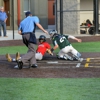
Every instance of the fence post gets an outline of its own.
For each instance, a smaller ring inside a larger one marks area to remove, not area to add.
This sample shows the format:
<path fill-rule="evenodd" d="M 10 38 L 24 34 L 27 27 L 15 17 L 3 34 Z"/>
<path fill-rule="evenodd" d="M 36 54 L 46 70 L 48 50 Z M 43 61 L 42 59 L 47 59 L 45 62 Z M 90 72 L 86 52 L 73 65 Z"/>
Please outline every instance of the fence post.
<path fill-rule="evenodd" d="M 13 34 L 13 40 L 14 38 L 14 0 L 12 0 L 12 22 Z"/>
<path fill-rule="evenodd" d="M 56 29 L 58 33 L 58 24 L 57 11 L 57 0 L 55 0 L 55 19 L 56 17 L 55 21 Z"/>
<path fill-rule="evenodd" d="M 93 2 L 94 6 L 94 17 L 93 15 L 94 19 L 93 22 L 94 20 L 94 34 L 98 34 L 99 26 L 99 16 L 98 18 L 99 14 L 99 5 L 98 7 L 99 1 L 98 0 L 94 0 Z"/>
<path fill-rule="evenodd" d="M 60 34 L 63 34 L 63 0 L 60 0 Z"/>

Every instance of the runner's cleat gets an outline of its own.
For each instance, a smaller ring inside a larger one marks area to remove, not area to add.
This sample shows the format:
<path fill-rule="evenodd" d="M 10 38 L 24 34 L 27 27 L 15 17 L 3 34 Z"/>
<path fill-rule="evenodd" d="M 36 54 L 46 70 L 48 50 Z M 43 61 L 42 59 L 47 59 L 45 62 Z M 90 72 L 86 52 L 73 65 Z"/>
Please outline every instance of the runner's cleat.
<path fill-rule="evenodd" d="M 19 68 L 17 64 L 16 66 L 13 67 L 16 69 L 18 69 Z"/>
<path fill-rule="evenodd" d="M 19 60 L 20 59 L 20 55 L 18 51 L 16 54 L 16 60 Z"/>
<path fill-rule="evenodd" d="M 8 61 L 8 62 L 12 62 L 12 58 L 11 57 L 7 52 L 6 57 Z"/>

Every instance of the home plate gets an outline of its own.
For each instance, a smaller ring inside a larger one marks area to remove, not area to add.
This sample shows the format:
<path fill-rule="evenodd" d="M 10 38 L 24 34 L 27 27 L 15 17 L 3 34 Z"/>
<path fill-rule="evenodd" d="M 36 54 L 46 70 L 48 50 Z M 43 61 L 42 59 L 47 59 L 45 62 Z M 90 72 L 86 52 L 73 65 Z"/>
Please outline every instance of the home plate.
<path fill-rule="evenodd" d="M 58 64 L 58 61 L 48 61 L 50 62 L 46 62 L 49 64 Z"/>

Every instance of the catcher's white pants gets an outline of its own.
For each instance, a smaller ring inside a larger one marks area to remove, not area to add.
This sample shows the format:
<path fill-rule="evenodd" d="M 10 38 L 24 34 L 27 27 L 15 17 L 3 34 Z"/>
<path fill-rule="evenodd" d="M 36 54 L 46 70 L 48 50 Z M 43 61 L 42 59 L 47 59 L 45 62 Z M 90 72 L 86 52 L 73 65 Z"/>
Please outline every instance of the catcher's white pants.
<path fill-rule="evenodd" d="M 79 53 L 75 48 L 74 49 L 72 45 L 68 45 L 70 46 L 67 46 L 59 51 L 58 55 L 61 57 L 62 57 L 68 53 L 70 52 L 71 53 L 77 57 Z"/>

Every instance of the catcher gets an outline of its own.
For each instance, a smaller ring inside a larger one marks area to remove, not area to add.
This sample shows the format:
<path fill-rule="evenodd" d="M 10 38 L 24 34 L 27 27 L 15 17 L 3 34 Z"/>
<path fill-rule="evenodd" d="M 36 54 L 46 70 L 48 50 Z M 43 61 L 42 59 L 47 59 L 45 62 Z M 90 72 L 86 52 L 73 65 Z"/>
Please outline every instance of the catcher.
<path fill-rule="evenodd" d="M 42 60 L 44 55 L 46 52 L 50 54 L 50 55 L 54 55 L 53 54 L 50 49 L 51 48 L 50 44 L 46 42 L 46 37 L 44 35 L 40 35 L 39 40 L 39 44 L 37 48 L 35 56 L 36 58 L 36 60 Z M 10 58 L 12 57 L 8 54 L 6 54 L 6 57 L 9 62 L 14 62 L 18 60 L 19 59 L 21 59 L 19 52 L 17 52 L 16 55 L 16 59 L 14 58 Z"/>
<path fill-rule="evenodd" d="M 77 60 L 81 61 L 84 59 L 79 57 L 81 57 L 81 55 L 71 44 L 68 39 L 70 38 L 79 42 L 83 41 L 82 40 L 70 35 L 65 35 L 57 34 L 57 31 L 55 30 L 51 30 L 49 33 L 49 34 L 52 39 L 54 47 L 51 49 L 52 52 L 59 47 L 60 49 L 60 50 L 57 57 L 60 59 L 69 60 Z M 67 54 L 70 53 L 72 54 L 72 57 Z"/>

